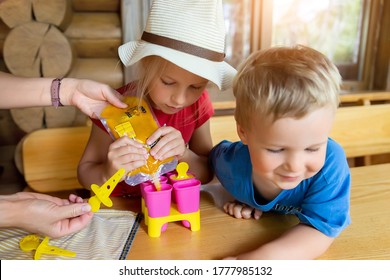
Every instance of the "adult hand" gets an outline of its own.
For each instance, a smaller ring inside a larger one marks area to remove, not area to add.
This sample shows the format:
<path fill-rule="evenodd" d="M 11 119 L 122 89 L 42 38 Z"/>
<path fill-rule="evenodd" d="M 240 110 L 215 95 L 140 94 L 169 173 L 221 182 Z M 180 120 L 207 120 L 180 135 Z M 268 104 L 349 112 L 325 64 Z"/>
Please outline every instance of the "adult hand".
<path fill-rule="evenodd" d="M 82 198 L 75 195 L 71 194 L 68 199 L 62 199 L 45 194 L 26 192 L 21 192 L 9 196 L 5 199 L 13 203 L 17 207 L 12 209 L 15 211 L 19 211 L 13 216 L 15 216 L 11 226 L 22 228 L 30 232 L 53 238 L 58 238 L 78 231 L 84 228 L 91 220 L 93 216 L 90 205 L 84 202 Z"/>
<path fill-rule="evenodd" d="M 126 109 L 127 105 L 121 101 L 121 95 L 116 91 L 107 85 L 90 80 L 82 79 L 75 79 L 67 78 L 62 81 L 60 90 L 60 94 L 61 100 L 63 99 L 62 94 L 65 93 L 65 94 L 69 92 L 68 101 L 70 105 L 76 106 L 84 113 L 91 117 L 96 118 L 109 103 L 117 107 Z"/>

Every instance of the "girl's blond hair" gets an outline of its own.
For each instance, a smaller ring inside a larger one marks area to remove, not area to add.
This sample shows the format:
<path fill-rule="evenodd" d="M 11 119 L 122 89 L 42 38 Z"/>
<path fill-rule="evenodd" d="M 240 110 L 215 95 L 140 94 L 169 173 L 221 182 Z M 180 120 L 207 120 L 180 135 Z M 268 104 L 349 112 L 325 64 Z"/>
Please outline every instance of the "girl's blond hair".
<path fill-rule="evenodd" d="M 146 97 L 152 89 L 152 85 L 154 80 L 161 77 L 170 62 L 162 57 L 153 55 L 154 56 L 147 56 L 141 59 L 138 66 L 139 76 L 137 83 L 137 89 L 136 93 L 140 100 L 141 105 L 141 100 Z M 205 104 L 200 104 L 198 108 L 192 116 L 187 116 L 185 120 L 184 118 L 181 125 L 184 126 L 196 121 L 203 116 L 206 112 L 206 108 Z"/>
<path fill-rule="evenodd" d="M 339 93 L 341 81 L 341 77 L 337 68 L 326 56 L 313 49 L 299 45 L 294 47 L 275 47 L 253 53 L 241 65 L 233 82 L 233 91 L 236 101 L 235 118 L 239 125 L 247 129 L 251 128 L 251 121 L 253 117 L 259 118 L 270 117 L 272 121 L 285 117 L 299 118 L 316 109 L 329 105 L 336 110 L 339 104 Z"/>

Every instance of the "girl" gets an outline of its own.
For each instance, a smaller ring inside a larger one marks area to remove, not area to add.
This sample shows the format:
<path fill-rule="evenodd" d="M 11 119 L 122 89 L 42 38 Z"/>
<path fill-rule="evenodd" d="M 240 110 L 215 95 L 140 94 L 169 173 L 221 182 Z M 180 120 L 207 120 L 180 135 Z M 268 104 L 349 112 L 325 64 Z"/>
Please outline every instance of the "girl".
<path fill-rule="evenodd" d="M 192 173 L 203 183 L 210 181 L 213 175 L 208 164 L 208 155 L 213 146 L 210 133 L 209 119 L 214 113 L 211 102 L 205 89 L 210 80 L 222 90 L 229 88 L 236 70 L 223 61 L 225 34 L 221 0 L 195 1 L 167 1 L 155 0 L 152 5 L 147 24 L 140 40 L 124 44 L 119 49 L 119 56 L 126 67 L 139 61 L 140 71 L 140 79 L 118 90 L 125 94 L 137 94 L 138 97 L 147 99 L 161 127 L 149 137 L 146 144 L 150 145 L 160 138 L 156 145 L 150 150 L 150 155 L 156 159 L 161 160 L 174 156 L 180 161 L 188 162 Z M 88 189 L 92 183 L 102 184 L 118 170 L 123 167 L 127 173 L 146 164 L 146 160 L 149 156 L 145 148 L 139 143 L 127 137 L 122 137 L 114 142 L 99 123 L 95 122 L 91 135 L 78 169 L 79 182 Z M 135 188 L 121 182 L 111 195 L 125 195 L 134 194 Z"/>

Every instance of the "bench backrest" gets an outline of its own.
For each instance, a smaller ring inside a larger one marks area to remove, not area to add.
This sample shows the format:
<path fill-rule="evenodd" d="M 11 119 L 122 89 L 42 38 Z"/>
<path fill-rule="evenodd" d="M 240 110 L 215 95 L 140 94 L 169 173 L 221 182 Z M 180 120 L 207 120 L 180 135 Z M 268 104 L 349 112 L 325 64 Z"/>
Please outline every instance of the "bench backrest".
<path fill-rule="evenodd" d="M 50 192 L 72 190 L 82 188 L 77 179 L 77 167 L 84 150 L 90 134 L 91 127 L 87 126 L 81 127 L 51 128 L 37 130 L 27 135 L 23 143 L 22 151 L 23 157 L 23 169 L 25 180 L 32 189 L 39 192 Z"/>
<path fill-rule="evenodd" d="M 342 145 L 348 158 L 388 153 L 390 153 L 390 104 L 381 104 L 383 105 L 360 106 L 342 107 L 338 109 L 333 127 L 331 132 L 330 137 Z M 216 116 L 211 119 L 211 127 L 213 142 L 215 145 L 224 139 L 235 141 L 239 139 L 236 130 L 235 121 L 233 115 L 227 116 Z"/>
<path fill-rule="evenodd" d="M 23 143 L 23 164 L 25 180 L 32 189 L 39 192 L 48 192 L 70 190 L 82 188 L 77 179 L 77 166 L 89 137 L 91 129 L 88 125 L 84 127 L 75 127 L 44 129 L 32 132 L 26 137 Z M 330 136 L 343 146 L 348 158 L 386 153 L 390 153 L 390 104 L 379 105 L 344 107 L 339 108 L 336 117 Z M 239 140 L 236 130 L 234 116 L 215 116 L 211 118 L 211 131 L 213 143 L 216 144 L 225 139 L 232 141 Z"/>

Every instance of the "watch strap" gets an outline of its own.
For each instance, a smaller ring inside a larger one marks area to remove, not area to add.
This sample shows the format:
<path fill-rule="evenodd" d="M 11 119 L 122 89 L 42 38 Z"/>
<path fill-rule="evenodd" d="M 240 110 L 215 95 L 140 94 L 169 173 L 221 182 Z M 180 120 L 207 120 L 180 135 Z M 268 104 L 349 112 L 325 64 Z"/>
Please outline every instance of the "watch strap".
<path fill-rule="evenodd" d="M 53 80 L 51 86 L 51 99 L 52 105 L 56 108 L 63 106 L 63 104 L 61 103 L 59 94 L 62 78 L 57 78 Z"/>

